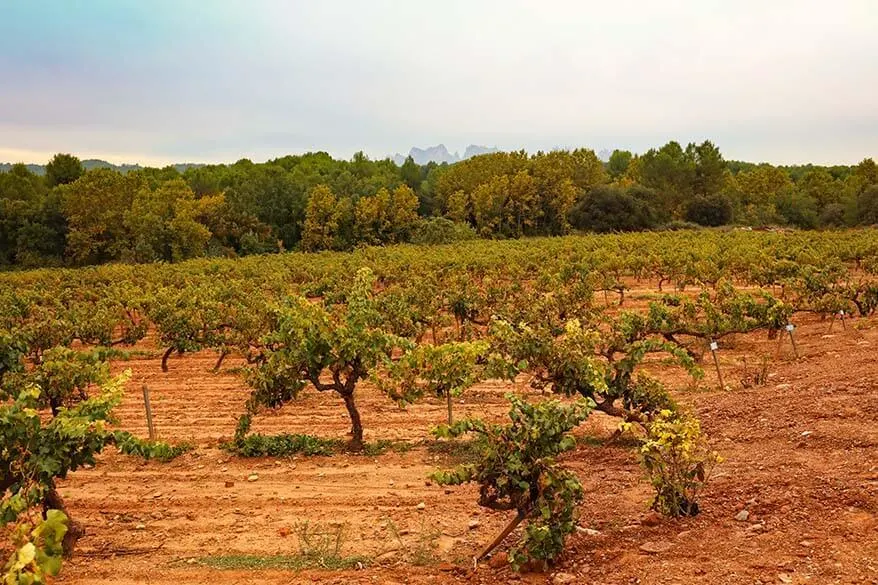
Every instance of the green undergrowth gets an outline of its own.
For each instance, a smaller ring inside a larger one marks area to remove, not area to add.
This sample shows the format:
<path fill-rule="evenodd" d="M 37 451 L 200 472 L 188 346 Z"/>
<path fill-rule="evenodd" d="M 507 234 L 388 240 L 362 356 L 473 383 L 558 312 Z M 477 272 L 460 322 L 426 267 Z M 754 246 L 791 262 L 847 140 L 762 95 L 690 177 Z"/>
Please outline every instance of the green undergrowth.
<path fill-rule="evenodd" d="M 248 435 L 233 442 L 224 444 L 223 448 L 240 456 L 247 457 L 262 457 L 266 456 L 277 457 L 296 455 L 316 456 L 321 455 L 332 455 L 343 447 L 343 442 L 333 439 L 327 439 L 305 434 L 291 434 L 265 435 L 256 433 Z"/>
<path fill-rule="evenodd" d="M 168 462 L 194 449 L 193 445 L 189 443 L 182 443 L 174 445 L 159 441 L 151 441 L 140 439 L 129 433 L 124 431 L 117 431 L 114 436 L 115 443 L 120 452 L 127 455 L 137 456 L 149 460 L 153 459 L 163 462 Z"/>
<path fill-rule="evenodd" d="M 280 457 L 296 455 L 315 456 L 329 456 L 342 453 L 360 454 L 371 457 L 381 455 L 390 451 L 403 454 L 413 448 L 413 444 L 403 441 L 380 440 L 364 443 L 362 451 L 354 452 L 348 451 L 347 443 L 337 439 L 328 439 L 306 434 L 291 434 L 265 435 L 256 433 L 248 435 L 233 442 L 223 443 L 222 448 L 230 452 L 243 457 Z"/>
<path fill-rule="evenodd" d="M 267 556 L 255 555 L 228 555 L 203 557 L 198 559 L 198 563 L 208 567 L 227 570 L 244 569 L 260 570 L 265 569 L 291 570 L 298 571 L 308 569 L 343 570 L 353 569 L 369 564 L 370 558 L 362 556 L 318 556 L 302 554 L 294 555 L 271 555 Z"/>

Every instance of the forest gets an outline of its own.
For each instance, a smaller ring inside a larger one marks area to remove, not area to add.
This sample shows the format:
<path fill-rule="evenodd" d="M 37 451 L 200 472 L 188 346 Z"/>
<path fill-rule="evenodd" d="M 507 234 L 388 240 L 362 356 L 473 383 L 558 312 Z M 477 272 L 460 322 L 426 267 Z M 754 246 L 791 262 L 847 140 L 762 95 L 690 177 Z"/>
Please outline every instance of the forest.
<path fill-rule="evenodd" d="M 504 239 L 534 236 L 695 228 L 699 226 L 786 226 L 806 230 L 878 224 L 878 167 L 870 157 L 853 166 L 778 166 L 725 160 L 718 147 L 709 141 L 685 146 L 673 141 L 639 155 L 616 149 L 605 163 L 590 149 L 561 150 L 531 154 L 522 151 L 485 154 L 458 163 L 417 165 L 410 157 L 400 166 L 390 159 L 372 160 L 360 152 L 348 160 L 335 159 L 325 152 L 286 156 L 258 164 L 245 159 L 229 165 L 192 166 L 181 173 L 177 167 L 145 168 L 123 173 L 108 169 L 85 170 L 80 160 L 71 154 L 57 154 L 46 166 L 45 177 L 33 173 L 21 163 L 0 174 L 0 267 L 84 266 L 112 262 L 170 262 L 199 257 L 238 257 L 252 254 L 289 251 L 350 250 L 363 245 L 402 243 L 444 243 L 475 238 Z"/>

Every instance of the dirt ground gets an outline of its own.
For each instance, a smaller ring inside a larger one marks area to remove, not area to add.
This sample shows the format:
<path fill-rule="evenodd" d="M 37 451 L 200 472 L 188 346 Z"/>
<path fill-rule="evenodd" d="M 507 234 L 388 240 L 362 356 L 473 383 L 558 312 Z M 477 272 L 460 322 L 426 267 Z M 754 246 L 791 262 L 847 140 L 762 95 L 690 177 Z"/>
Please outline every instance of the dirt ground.
<path fill-rule="evenodd" d="M 585 489 L 579 531 L 569 539 L 566 553 L 551 572 L 518 575 L 486 563 L 472 571 L 472 555 L 503 528 L 509 517 L 478 508 L 473 486 L 446 488 L 428 483 L 427 474 L 449 460 L 423 445 L 430 428 L 444 419 L 444 403 L 436 399 L 401 409 L 367 385 L 358 393 L 368 440 L 403 440 L 417 445 L 405 452 L 389 451 L 383 455 L 244 459 L 227 455 L 218 445 L 231 435 L 248 393 L 230 358 L 219 373 L 211 372 L 216 356 L 211 351 L 170 359 L 170 372 L 162 374 L 157 357 L 140 357 L 114 364 L 115 370 L 132 369 L 119 426 L 146 437 L 141 386 L 147 383 L 160 439 L 194 442 L 196 450 L 170 463 L 144 462 L 108 450 L 93 469 L 77 471 L 60 485 L 70 511 L 87 529 L 74 558 L 66 564 L 58 583 L 205 583 L 450 583 L 561 582 L 621 584 L 760 583 L 878 583 L 878 321 L 851 320 L 846 328 L 810 317 L 800 320 L 795 334 L 801 358 L 796 361 L 787 337 L 781 350 L 763 332 L 724 339 L 719 352 L 727 389 L 721 391 L 708 353 L 704 380 L 693 390 L 682 373 L 661 370 L 679 401 L 695 409 L 714 447 L 725 459 L 703 495 L 700 516 L 648 526 L 641 523 L 651 494 L 630 444 L 602 445 L 618 422 L 595 414 L 577 432 L 586 438 L 565 460 L 578 474 Z M 306 521 L 312 529 L 343 525 L 342 555 L 369 557 L 367 566 L 354 570 L 210 569 L 202 559 L 224 555 L 293 555 L 299 552 L 298 532 Z M 255 430 L 266 432 L 298 432 L 343 439 L 350 427 L 340 398 L 309 392 L 280 411 L 258 416 Z M 456 415 L 479 415 L 499 420 L 507 410 L 503 395 L 513 386 L 484 383 L 455 404 Z M 767 385 L 742 388 L 745 356 L 752 371 L 763 353 L 771 356 Z M 735 520 L 741 510 L 750 512 L 746 521 Z"/>

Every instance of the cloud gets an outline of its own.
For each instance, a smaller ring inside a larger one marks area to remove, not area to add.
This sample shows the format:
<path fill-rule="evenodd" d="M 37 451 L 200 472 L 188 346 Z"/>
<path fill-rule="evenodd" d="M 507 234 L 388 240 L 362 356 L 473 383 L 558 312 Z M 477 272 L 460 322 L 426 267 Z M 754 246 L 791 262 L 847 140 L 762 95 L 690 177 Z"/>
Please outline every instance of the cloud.
<path fill-rule="evenodd" d="M 624 147 L 641 151 L 669 140 L 714 139 L 729 158 L 783 162 L 853 162 L 878 153 L 878 58 L 878 14 L 871 0 L 834 2 L 796 1 L 615 2 L 446 0 L 440 3 L 377 1 L 169 1 L 104 0 L 72 5 L 64 0 L 14 3 L 0 26 L 0 148 L 48 154 L 59 150 L 131 157 L 140 160 L 234 160 L 244 155 L 258 160 L 290 152 L 322 149 L 343 157 L 361 149 L 376 157 L 442 141 L 454 151 L 471 142 L 532 150 L 557 146 Z"/>

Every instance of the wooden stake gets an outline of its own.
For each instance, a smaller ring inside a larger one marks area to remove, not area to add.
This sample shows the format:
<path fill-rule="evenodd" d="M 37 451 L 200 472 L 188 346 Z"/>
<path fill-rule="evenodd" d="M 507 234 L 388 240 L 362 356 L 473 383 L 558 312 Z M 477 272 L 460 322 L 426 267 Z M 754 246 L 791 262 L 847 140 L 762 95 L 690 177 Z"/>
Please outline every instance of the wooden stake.
<path fill-rule="evenodd" d="M 719 381 L 720 387 L 723 391 L 725 389 L 720 367 L 717 354 L 718 344 L 714 341 L 710 341 L 710 350 L 712 354 L 716 369 Z"/>
<path fill-rule="evenodd" d="M 796 327 L 791 323 L 786 326 L 786 329 L 789 334 L 794 351 L 796 359 L 800 358 L 796 342 L 794 336 L 793 332 Z"/>
<path fill-rule="evenodd" d="M 156 439 L 151 407 L 149 391 L 148 387 L 145 383 L 142 388 L 145 406 L 146 415 L 148 427 L 149 437 L 150 441 L 155 441 Z"/>
<path fill-rule="evenodd" d="M 838 312 L 833 314 L 828 331 L 831 332 L 836 318 L 840 319 L 842 323 L 843 329 L 847 330 L 846 329 L 845 310 L 841 310 Z"/>
<path fill-rule="evenodd" d="M 500 545 L 503 541 L 524 519 L 524 515 L 519 512 L 493 541 L 485 547 L 475 559 L 476 563 L 484 558 L 493 551 L 496 547 Z"/>

